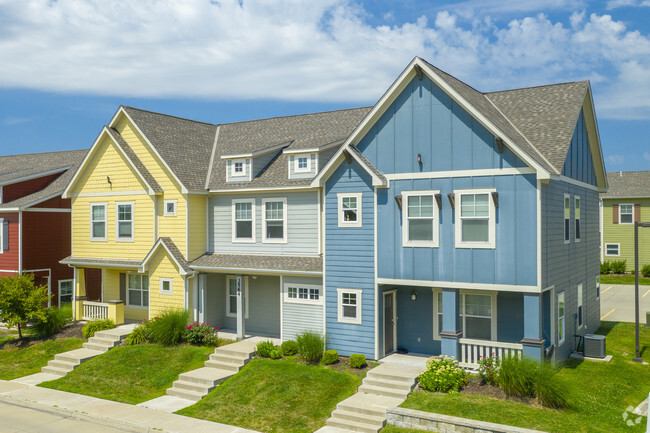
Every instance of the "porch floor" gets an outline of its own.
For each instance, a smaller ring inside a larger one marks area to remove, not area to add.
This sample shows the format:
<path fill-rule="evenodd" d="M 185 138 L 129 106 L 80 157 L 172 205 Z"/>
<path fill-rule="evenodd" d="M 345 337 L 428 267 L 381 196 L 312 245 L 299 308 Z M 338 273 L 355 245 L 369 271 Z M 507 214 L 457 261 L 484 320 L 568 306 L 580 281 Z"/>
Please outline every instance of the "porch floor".
<path fill-rule="evenodd" d="M 259 332 L 246 332 L 245 339 L 249 339 L 254 338 L 257 340 L 262 340 L 267 339 L 272 340 L 274 344 L 279 345 L 281 344 L 281 340 L 278 334 Z M 226 339 L 237 340 L 237 330 L 235 329 L 223 328 L 218 330 L 218 337 Z"/>
<path fill-rule="evenodd" d="M 422 369 L 426 368 L 426 361 L 433 355 L 414 353 L 404 354 L 396 353 L 392 353 L 385 357 L 378 360 L 378 362 L 382 364 L 384 363 L 397 364 Z"/>

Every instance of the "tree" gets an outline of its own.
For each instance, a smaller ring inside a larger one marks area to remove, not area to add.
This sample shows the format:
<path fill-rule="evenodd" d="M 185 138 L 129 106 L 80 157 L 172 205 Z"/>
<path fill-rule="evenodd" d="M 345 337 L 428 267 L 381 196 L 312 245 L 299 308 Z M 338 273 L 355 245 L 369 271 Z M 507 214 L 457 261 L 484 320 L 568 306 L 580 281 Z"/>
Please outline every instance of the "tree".
<path fill-rule="evenodd" d="M 10 327 L 18 327 L 19 338 L 22 339 L 22 327 L 30 320 L 45 320 L 46 305 L 50 297 L 47 292 L 47 286 L 40 286 L 36 287 L 33 282 L 34 278 L 33 274 L 26 274 L 13 277 L 4 277 L 0 278 L 0 321 L 4 322 Z"/>

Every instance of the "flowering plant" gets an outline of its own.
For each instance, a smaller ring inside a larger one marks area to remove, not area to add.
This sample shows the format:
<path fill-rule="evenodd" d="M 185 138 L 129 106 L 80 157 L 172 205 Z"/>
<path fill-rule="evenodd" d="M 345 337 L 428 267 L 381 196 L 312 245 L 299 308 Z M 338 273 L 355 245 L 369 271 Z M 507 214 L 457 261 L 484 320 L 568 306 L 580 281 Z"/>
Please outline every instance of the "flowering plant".
<path fill-rule="evenodd" d="M 479 356 L 479 362 L 478 376 L 482 381 L 491 385 L 495 385 L 497 378 L 501 362 L 500 358 L 493 353 L 492 352 L 491 356 Z"/>
<path fill-rule="evenodd" d="M 433 356 L 427 362 L 427 368 L 419 377 L 419 383 L 422 388 L 429 391 L 450 392 L 458 392 L 467 382 L 467 374 L 464 369 L 459 366 L 457 361 L 453 357 L 441 356 Z"/>
<path fill-rule="evenodd" d="M 214 327 L 205 322 L 194 321 L 192 324 L 186 327 L 184 339 L 189 343 L 194 345 L 217 346 L 218 342 L 218 327 Z"/>

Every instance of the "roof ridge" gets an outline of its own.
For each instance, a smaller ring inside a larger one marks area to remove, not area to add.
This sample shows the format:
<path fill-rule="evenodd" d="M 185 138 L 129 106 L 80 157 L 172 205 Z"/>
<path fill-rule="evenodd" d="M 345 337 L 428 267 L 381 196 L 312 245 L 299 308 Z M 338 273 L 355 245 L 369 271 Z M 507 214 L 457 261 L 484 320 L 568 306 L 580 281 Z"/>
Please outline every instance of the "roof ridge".
<path fill-rule="evenodd" d="M 650 173 L 650 170 L 640 170 L 624 171 L 618 170 L 620 171 L 611 171 L 605 172 L 608 174 L 617 175 L 620 173 L 628 174 L 633 173 Z"/>
<path fill-rule="evenodd" d="M 182 117 L 164 113 L 139 108 L 125 105 L 122 105 L 121 107 L 134 110 L 167 117 L 174 118 L 180 120 L 196 123 L 203 124 L 209 126 L 217 126 L 218 124 L 190 119 Z"/>
<path fill-rule="evenodd" d="M 90 149 L 88 148 L 84 149 L 64 150 L 57 151 L 43 152 L 34 152 L 18 154 L 6 155 L 0 155 L 0 158 L 12 157 L 25 156 L 46 155 L 51 154 L 56 154 L 71 153 L 76 152 L 87 151 Z"/>
<path fill-rule="evenodd" d="M 585 83 L 589 83 L 589 80 L 582 80 L 578 81 L 573 81 L 556 83 L 552 84 L 548 84 L 533 86 L 529 86 L 525 87 L 508 89 L 492 91 L 488 92 L 484 92 L 483 91 L 484 95 L 509 92 L 525 90 L 542 88 L 547 87 L 561 86 L 565 85 Z"/>

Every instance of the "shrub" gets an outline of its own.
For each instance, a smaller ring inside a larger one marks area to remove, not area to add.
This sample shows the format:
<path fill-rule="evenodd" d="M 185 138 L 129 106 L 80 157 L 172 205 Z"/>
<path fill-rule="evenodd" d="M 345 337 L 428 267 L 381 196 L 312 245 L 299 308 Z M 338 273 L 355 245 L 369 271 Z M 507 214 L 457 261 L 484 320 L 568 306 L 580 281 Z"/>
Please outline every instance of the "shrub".
<path fill-rule="evenodd" d="M 276 347 L 274 349 L 270 351 L 269 356 L 272 359 L 278 359 L 282 357 L 281 351 L 280 348 Z"/>
<path fill-rule="evenodd" d="M 261 357 L 267 358 L 271 358 L 271 352 L 276 348 L 272 341 L 268 340 L 264 341 L 261 341 L 257 343 L 256 348 L 256 354 Z"/>
<path fill-rule="evenodd" d="M 350 366 L 353 368 L 364 368 L 367 364 L 365 355 L 361 354 L 352 354 L 349 359 Z"/>
<path fill-rule="evenodd" d="M 645 264 L 641 269 L 641 274 L 645 277 L 650 278 L 650 264 Z"/>
<path fill-rule="evenodd" d="M 135 327 L 131 333 L 127 336 L 125 340 L 125 344 L 129 345 L 133 345 L 140 344 L 150 341 L 150 336 L 149 321 L 145 320 L 142 323 Z"/>
<path fill-rule="evenodd" d="M 625 273 L 626 269 L 626 261 L 624 260 L 621 260 L 617 261 L 612 261 L 611 264 L 611 272 L 618 274 L 622 274 Z"/>
<path fill-rule="evenodd" d="M 50 307 L 45 312 L 45 318 L 36 321 L 33 327 L 37 336 L 40 337 L 48 337 L 54 334 L 63 328 L 68 322 L 72 320 L 72 309 L 70 304 L 65 304 L 60 308 Z"/>
<path fill-rule="evenodd" d="M 179 344 L 184 336 L 189 314 L 186 310 L 172 309 L 168 309 L 163 312 L 160 317 L 157 317 L 150 321 L 148 325 L 150 332 L 150 338 L 153 342 L 167 346 L 171 346 Z"/>
<path fill-rule="evenodd" d="M 338 352 L 335 350 L 329 350 L 324 352 L 322 359 L 323 364 L 327 365 L 331 365 L 337 362 L 338 362 Z"/>
<path fill-rule="evenodd" d="M 515 356 L 513 357 L 506 357 L 501 360 L 497 382 L 500 388 L 509 396 L 534 397 L 534 384 L 538 366 L 536 362 L 528 358 L 522 358 Z"/>
<path fill-rule="evenodd" d="M 290 340 L 286 341 L 281 344 L 281 349 L 282 353 L 285 357 L 287 356 L 291 356 L 297 354 L 299 351 L 299 347 L 296 341 Z"/>
<path fill-rule="evenodd" d="M 426 371 L 419 376 L 419 383 L 422 388 L 429 391 L 450 392 L 458 392 L 467 382 L 467 373 L 459 366 L 457 361 L 450 357 L 442 356 L 433 356 L 427 362 L 427 366 Z"/>
<path fill-rule="evenodd" d="M 210 346 L 218 346 L 218 328 L 204 322 L 202 324 L 196 321 L 186 327 L 184 338 L 187 342 L 193 345 Z"/>
<path fill-rule="evenodd" d="M 498 374 L 500 363 L 500 358 L 492 353 L 492 356 L 485 357 L 483 356 L 479 356 L 479 362 L 478 376 L 482 381 L 491 385 L 495 385 Z"/>
<path fill-rule="evenodd" d="M 557 371 L 547 362 L 543 362 L 538 368 L 535 378 L 535 395 L 543 406 L 553 408 L 562 408 L 567 406 L 567 390 L 564 384 L 558 380 L 556 375 Z"/>
<path fill-rule="evenodd" d="M 305 331 L 300 334 L 298 334 L 296 338 L 300 353 L 302 357 L 306 362 L 315 364 L 319 362 L 323 355 L 326 342 L 326 340 L 324 336 L 318 333 L 309 331 Z"/>
<path fill-rule="evenodd" d="M 609 261 L 604 261 L 604 262 L 600 264 L 600 273 L 603 274 L 608 274 L 612 272 L 611 266 L 611 262 Z"/>
<path fill-rule="evenodd" d="M 93 337 L 96 332 L 104 330 L 112 329 L 116 327 L 116 324 L 110 319 L 104 319 L 100 320 L 95 320 L 87 323 L 82 329 L 82 334 L 84 338 L 89 338 Z"/>

